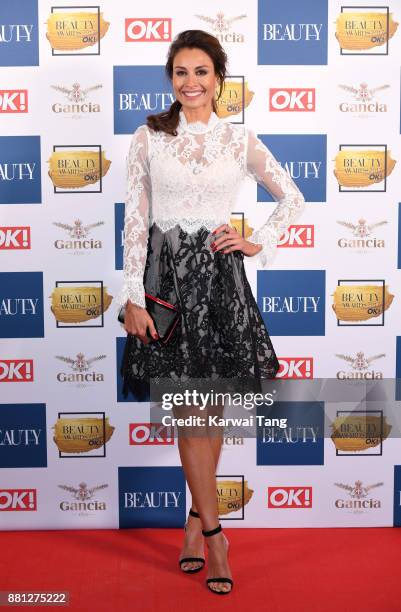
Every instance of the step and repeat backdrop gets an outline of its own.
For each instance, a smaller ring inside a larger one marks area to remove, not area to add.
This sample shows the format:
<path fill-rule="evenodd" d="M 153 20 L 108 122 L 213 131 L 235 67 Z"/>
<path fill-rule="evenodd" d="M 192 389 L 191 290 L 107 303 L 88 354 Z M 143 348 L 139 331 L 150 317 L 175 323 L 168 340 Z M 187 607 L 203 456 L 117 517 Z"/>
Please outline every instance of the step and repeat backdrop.
<path fill-rule="evenodd" d="M 229 73 L 218 113 L 226 122 L 243 123 L 256 132 L 294 179 L 307 200 L 304 216 L 283 235 L 270 269 L 257 269 L 256 258 L 245 258 L 248 277 L 280 361 L 279 380 L 333 379 L 338 383 L 401 379 L 400 286 L 400 196 L 401 160 L 400 109 L 401 5 L 397 2 L 318 0 L 252 0 L 248 2 L 149 2 L 140 6 L 127 0 L 81 3 L 76 0 L 2 0 L 0 7 L 0 519 L 1 529 L 182 527 L 190 503 L 174 434 L 169 427 L 150 422 L 150 402 L 132 395 L 124 398 L 119 371 L 126 331 L 118 322 L 116 297 L 122 282 L 124 201 L 126 193 L 125 161 L 132 133 L 150 114 L 168 109 L 175 97 L 163 70 L 169 44 L 182 29 L 202 29 L 219 38 L 229 56 Z M 401 391 L 393 386 L 392 410 L 337 404 L 330 411 L 333 435 L 321 436 L 329 408 L 324 402 L 294 401 L 274 409 L 289 420 L 287 428 L 259 427 L 254 437 L 227 430 L 217 476 L 220 517 L 229 527 L 401 526 L 401 445 L 398 437 Z M 270 194 L 248 177 L 242 186 L 231 220 L 248 236 L 267 219 L 276 205 Z"/>

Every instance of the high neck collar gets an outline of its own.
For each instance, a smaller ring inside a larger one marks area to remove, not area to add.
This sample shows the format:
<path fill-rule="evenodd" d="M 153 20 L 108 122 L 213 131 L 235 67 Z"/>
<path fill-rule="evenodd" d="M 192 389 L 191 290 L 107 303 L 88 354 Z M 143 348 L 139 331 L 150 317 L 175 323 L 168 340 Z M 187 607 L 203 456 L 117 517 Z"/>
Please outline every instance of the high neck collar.
<path fill-rule="evenodd" d="M 186 118 L 182 108 L 181 107 L 179 114 L 179 122 L 178 126 L 180 130 L 188 131 L 192 133 L 205 133 L 210 130 L 214 128 L 215 126 L 220 120 L 216 113 L 212 111 L 207 123 L 201 122 L 203 121 L 188 122 Z"/>

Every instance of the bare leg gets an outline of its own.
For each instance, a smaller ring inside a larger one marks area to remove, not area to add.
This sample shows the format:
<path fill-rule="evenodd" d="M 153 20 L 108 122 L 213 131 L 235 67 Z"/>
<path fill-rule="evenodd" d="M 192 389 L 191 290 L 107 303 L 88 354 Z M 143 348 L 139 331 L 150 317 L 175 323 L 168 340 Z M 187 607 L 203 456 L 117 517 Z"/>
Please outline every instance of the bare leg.
<path fill-rule="evenodd" d="M 192 508 L 199 512 L 201 521 L 194 517 L 189 517 L 184 545 L 180 557 L 189 556 L 203 556 L 203 538 L 200 529 L 211 530 L 219 524 L 219 518 L 216 489 L 216 479 L 215 474 L 221 451 L 223 429 L 212 427 L 208 430 L 201 427 L 179 427 L 178 443 L 180 456 L 186 479 L 192 495 Z M 209 551 L 209 568 L 208 577 L 219 576 L 223 575 L 231 578 L 231 574 L 227 560 L 227 541 L 223 533 L 219 533 L 207 539 Z M 184 410 L 180 408 L 174 410 L 174 416 L 180 417 L 187 416 L 192 413 L 190 408 Z M 230 590 L 230 585 L 222 583 L 213 583 L 209 585 L 216 590 Z M 183 565 L 183 569 L 200 566 L 195 562 L 189 562 Z M 214 407 L 209 409 L 214 415 L 218 411 L 222 411 L 224 407 Z M 207 419 L 206 409 L 202 415 Z M 199 410 L 195 413 L 199 417 Z"/>

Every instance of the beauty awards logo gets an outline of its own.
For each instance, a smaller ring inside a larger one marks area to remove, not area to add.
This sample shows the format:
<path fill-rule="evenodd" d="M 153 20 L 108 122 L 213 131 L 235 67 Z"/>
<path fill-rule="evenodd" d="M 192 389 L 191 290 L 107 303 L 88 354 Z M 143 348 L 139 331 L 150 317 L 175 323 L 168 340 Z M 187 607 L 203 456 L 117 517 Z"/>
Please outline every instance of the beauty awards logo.
<path fill-rule="evenodd" d="M 66 101 L 52 103 L 51 110 L 57 115 L 74 119 L 79 119 L 93 114 L 95 115 L 101 112 L 101 107 L 99 103 L 93 102 L 89 99 L 89 94 L 92 92 L 104 87 L 100 84 L 95 85 L 84 88 L 78 82 L 74 82 L 70 87 L 59 85 L 51 85 L 52 88 L 63 95 Z"/>
<path fill-rule="evenodd" d="M 383 453 L 383 439 L 387 439 L 392 428 L 386 421 L 386 417 L 381 410 L 337 410 L 336 417 L 330 425 L 332 431 L 331 438 L 336 450 L 336 456 L 381 456 Z"/>
<path fill-rule="evenodd" d="M 386 244 L 385 240 L 375 235 L 375 229 L 388 224 L 388 221 L 383 220 L 373 223 L 368 223 L 366 219 L 362 217 L 355 222 L 349 221 L 337 220 L 337 223 L 346 229 L 349 235 L 338 238 L 337 243 L 338 247 L 356 253 L 361 253 L 363 254 L 385 248 Z"/>
<path fill-rule="evenodd" d="M 26 0 L 23 2 L 2 2 L 1 7 L 0 30 L 0 66 L 39 66 L 38 17 L 38 0 Z"/>
<path fill-rule="evenodd" d="M 231 117 L 233 119 L 232 123 L 244 123 L 245 119 L 245 110 L 250 104 L 254 95 L 254 91 L 249 90 L 248 83 L 243 76 L 234 76 L 230 75 L 225 81 L 221 95 L 217 102 L 218 116 L 221 118 Z M 216 89 L 216 99 L 219 92 L 219 86 Z M 239 115 L 239 121 L 234 121 L 237 115 Z"/>
<path fill-rule="evenodd" d="M 228 17 L 221 11 L 217 12 L 215 17 L 209 17 L 211 16 L 197 14 L 196 17 L 208 25 L 211 29 L 214 35 L 222 44 L 229 43 L 243 43 L 245 40 L 244 34 L 234 30 L 233 24 L 247 17 L 247 14 L 241 14 L 236 16 Z"/>
<path fill-rule="evenodd" d="M 365 486 L 364 486 L 362 481 L 358 479 L 353 485 L 341 483 L 334 483 L 334 485 L 345 491 L 345 495 L 336 499 L 334 503 L 336 509 L 343 510 L 346 512 L 354 514 L 363 514 L 368 512 L 371 510 L 376 510 L 382 508 L 382 502 L 380 498 L 372 495 L 371 491 L 379 487 L 383 486 L 384 482 L 379 482 Z"/>
<path fill-rule="evenodd" d="M 248 482 L 243 475 L 216 475 L 217 486 L 218 508 L 219 516 L 221 520 L 244 520 L 244 509 L 251 499 L 253 495 L 254 491 L 248 487 Z M 226 516 L 233 514 L 233 516 Z"/>
<path fill-rule="evenodd" d="M 396 163 L 391 156 L 391 151 L 387 149 L 387 145 L 353 145 L 345 144 L 340 146 L 339 151 L 334 159 L 335 165 L 333 172 L 338 182 L 339 188 L 339 192 L 385 192 L 387 187 L 387 178 L 392 172 Z"/>
<path fill-rule="evenodd" d="M 53 152 L 50 156 L 47 161 L 49 165 L 48 175 L 53 183 L 55 194 L 64 193 L 102 193 L 102 183 L 103 177 L 107 174 L 112 162 L 106 158 L 105 152 L 100 145 L 53 145 Z M 91 187 L 99 184 L 96 189 Z"/>
<path fill-rule="evenodd" d="M 100 355 L 87 359 L 83 353 L 79 352 L 75 358 L 57 355 L 55 358 L 65 363 L 71 369 L 68 371 L 57 372 L 56 378 L 58 382 L 67 383 L 73 386 L 81 388 L 88 388 L 88 387 L 98 383 L 103 383 L 105 379 L 104 373 L 94 369 L 92 365 L 106 358 L 106 355 Z"/>
<path fill-rule="evenodd" d="M 352 379 L 359 380 L 369 380 L 382 379 L 384 376 L 382 371 L 370 365 L 379 359 L 386 357 L 386 353 L 378 353 L 367 357 L 363 351 L 358 351 L 355 355 L 347 354 L 336 354 L 337 357 L 347 363 L 349 369 L 346 370 L 342 369 L 336 372 L 336 378 L 342 380 L 348 380 Z"/>
<path fill-rule="evenodd" d="M 52 6 L 51 13 L 47 20 L 47 28 L 46 37 L 50 44 L 53 56 L 58 55 L 100 55 L 100 40 L 104 37 L 108 30 L 110 23 L 104 20 L 100 7 L 76 6 L 71 7 L 61 6 Z"/>
<path fill-rule="evenodd" d="M 393 15 L 389 11 L 389 6 L 372 6 L 371 8 L 366 6 L 342 6 L 341 12 L 336 21 L 336 29 L 335 36 L 339 44 L 341 55 L 388 55 L 389 51 L 389 39 L 393 37 L 398 27 L 398 23 L 393 20 Z"/>
<path fill-rule="evenodd" d="M 106 445 L 114 431 L 115 427 L 109 424 L 109 417 L 106 417 L 104 412 L 59 412 L 57 423 L 51 427 L 54 431 L 53 440 L 59 451 L 59 458 L 88 457 L 106 457 Z"/>
<path fill-rule="evenodd" d="M 41 192 L 41 155 L 40 136 L 0 136 L 0 149 L 1 153 L 0 162 L 0 204 L 40 204 L 42 195 Z"/>
<path fill-rule="evenodd" d="M 91 236 L 92 230 L 106 224 L 104 221 L 99 221 L 85 225 L 81 219 L 76 219 L 72 223 L 53 222 L 53 225 L 63 230 L 64 234 L 68 235 L 68 238 L 60 238 L 55 240 L 53 244 L 57 250 L 69 255 L 76 255 L 81 256 L 87 253 L 91 253 L 95 251 L 103 248 L 102 240 L 96 238 Z"/>
<path fill-rule="evenodd" d="M 338 326 L 355 326 L 359 325 L 380 326 L 384 326 L 384 313 L 391 305 L 395 296 L 390 293 L 388 287 L 382 279 L 363 280 L 355 279 L 349 280 L 345 279 L 341 279 L 332 294 L 333 298 L 332 308 L 337 318 L 337 322 Z"/>
<path fill-rule="evenodd" d="M 343 90 L 348 93 L 349 97 L 353 99 L 350 101 L 341 101 L 339 104 L 339 108 L 340 112 L 350 114 L 354 117 L 359 117 L 363 118 L 370 117 L 377 117 L 384 113 L 388 113 L 388 104 L 377 99 L 377 93 L 390 88 L 390 85 L 386 84 L 371 88 L 370 89 L 366 82 L 361 82 L 358 87 L 341 84 L 338 86 Z"/>
<path fill-rule="evenodd" d="M 263 65 L 327 65 L 328 25 L 328 9 L 327 2 L 317 2 L 313 0 L 305 0 L 301 3 L 297 0 L 288 0 L 284 3 L 268 3 L 263 0 L 258 0 L 258 64 Z"/>
<path fill-rule="evenodd" d="M 104 312 L 108 310 L 113 298 L 107 291 L 107 288 L 103 286 L 103 281 L 57 281 L 55 288 L 50 296 L 51 300 L 51 310 L 56 320 L 56 327 L 104 327 Z"/>
<path fill-rule="evenodd" d="M 84 482 L 80 482 L 77 487 L 59 484 L 58 487 L 68 494 L 68 499 L 62 499 L 59 503 L 59 508 L 62 512 L 66 512 L 72 515 L 83 517 L 94 516 L 98 512 L 104 512 L 107 508 L 106 502 L 98 499 L 98 492 L 103 490 L 109 486 L 108 484 L 97 485 L 90 487 Z"/>
<path fill-rule="evenodd" d="M 0 404 L 0 468 L 24 468 L 47 467 L 47 437 L 46 414 L 46 405 L 41 403 L 29 403 L 24 404 Z"/>

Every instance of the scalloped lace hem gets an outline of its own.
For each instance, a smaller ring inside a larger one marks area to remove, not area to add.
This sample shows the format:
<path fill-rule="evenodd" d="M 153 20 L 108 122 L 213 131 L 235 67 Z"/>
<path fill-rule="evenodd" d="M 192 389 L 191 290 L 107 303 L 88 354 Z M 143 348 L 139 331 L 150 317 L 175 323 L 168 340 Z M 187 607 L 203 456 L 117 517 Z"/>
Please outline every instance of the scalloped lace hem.
<path fill-rule="evenodd" d="M 169 231 L 178 225 L 188 234 L 196 233 L 202 227 L 210 231 L 221 225 L 230 222 L 223 218 L 217 218 L 213 219 L 209 218 L 196 218 L 192 219 L 187 217 L 184 219 L 172 218 L 167 220 L 161 219 L 153 219 L 151 223 L 157 225 L 162 232 Z"/>

